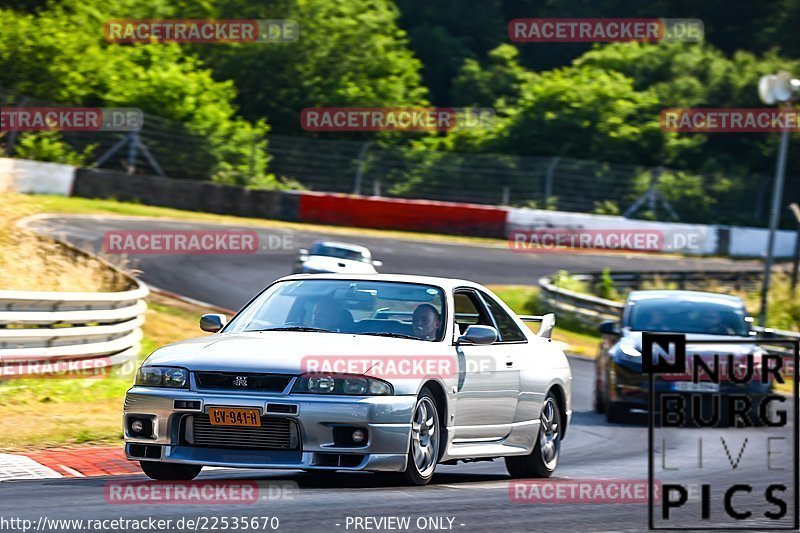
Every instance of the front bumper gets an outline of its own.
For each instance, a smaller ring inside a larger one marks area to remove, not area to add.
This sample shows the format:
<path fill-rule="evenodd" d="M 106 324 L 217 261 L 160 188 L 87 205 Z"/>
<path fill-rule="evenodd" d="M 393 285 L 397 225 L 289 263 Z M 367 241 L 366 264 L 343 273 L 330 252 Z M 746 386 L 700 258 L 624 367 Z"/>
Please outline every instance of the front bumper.
<path fill-rule="evenodd" d="M 647 409 L 649 405 L 650 377 L 643 373 L 640 365 L 631 365 L 612 360 L 609 369 L 609 401 L 623 403 L 633 408 Z M 667 393 L 688 396 L 696 394 L 720 395 L 737 394 L 745 394 L 755 397 L 765 396 L 771 393 L 771 388 L 769 384 L 763 384 L 758 381 L 742 385 L 725 382 L 720 383 L 717 391 L 709 392 L 696 391 L 683 393 L 675 390 L 676 381 L 668 380 L 656 377 L 654 381 L 656 400 L 663 394 Z"/>
<path fill-rule="evenodd" d="M 401 471 L 405 469 L 411 429 L 411 419 L 416 396 L 332 397 L 303 394 L 281 394 L 215 393 L 134 386 L 126 394 L 123 419 L 126 457 L 131 460 L 152 460 L 176 463 L 231 467 L 297 469 L 333 469 L 387 471 Z M 184 418 L 207 413 L 211 406 L 256 408 L 267 421 L 272 418 L 289 418 L 295 422 L 300 444 L 294 449 L 247 449 L 197 446 L 186 442 Z M 368 434 L 367 442 L 360 446 L 341 446 L 334 443 L 334 428 L 339 426 L 363 428 Z M 135 437 L 128 429 L 128 417 L 146 417 L 153 421 L 153 438 Z M 200 402 L 196 409 L 175 408 L 175 400 Z M 273 412 L 276 405 L 294 407 L 294 413 Z"/>

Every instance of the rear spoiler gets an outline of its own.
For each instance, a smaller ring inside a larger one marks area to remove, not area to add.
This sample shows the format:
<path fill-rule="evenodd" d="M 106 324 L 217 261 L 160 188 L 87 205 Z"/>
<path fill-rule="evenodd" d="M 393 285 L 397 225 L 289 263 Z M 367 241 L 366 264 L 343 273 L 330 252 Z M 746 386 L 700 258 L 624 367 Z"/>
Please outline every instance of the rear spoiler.
<path fill-rule="evenodd" d="M 517 315 L 524 322 L 540 322 L 541 324 L 537 336 L 550 339 L 556 322 L 556 317 L 554 313 L 548 313 L 544 315 Z"/>

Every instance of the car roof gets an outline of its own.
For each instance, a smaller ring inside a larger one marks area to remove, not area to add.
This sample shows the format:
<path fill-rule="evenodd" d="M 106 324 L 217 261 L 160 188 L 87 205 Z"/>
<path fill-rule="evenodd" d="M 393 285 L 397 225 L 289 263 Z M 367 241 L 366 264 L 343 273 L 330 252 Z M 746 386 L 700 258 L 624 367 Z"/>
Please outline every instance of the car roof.
<path fill-rule="evenodd" d="M 628 303 L 632 303 L 644 300 L 659 299 L 675 301 L 717 303 L 725 305 L 736 306 L 744 306 L 743 302 L 740 297 L 727 294 L 699 291 L 677 290 L 642 290 L 640 291 L 632 291 L 628 297 Z"/>
<path fill-rule="evenodd" d="M 365 247 L 360 245 L 348 243 L 333 241 L 316 241 L 312 246 L 322 245 L 326 246 L 346 249 L 354 251 L 370 251 Z"/>
<path fill-rule="evenodd" d="M 410 283 L 433 285 L 438 286 L 446 290 L 450 290 L 455 288 L 464 286 L 487 290 L 486 288 L 479 284 L 468 280 L 449 278 L 428 276 L 380 273 L 354 274 L 341 274 L 323 273 L 321 274 L 295 274 L 278 279 L 278 281 L 318 279 L 343 280 L 370 281 Z"/>

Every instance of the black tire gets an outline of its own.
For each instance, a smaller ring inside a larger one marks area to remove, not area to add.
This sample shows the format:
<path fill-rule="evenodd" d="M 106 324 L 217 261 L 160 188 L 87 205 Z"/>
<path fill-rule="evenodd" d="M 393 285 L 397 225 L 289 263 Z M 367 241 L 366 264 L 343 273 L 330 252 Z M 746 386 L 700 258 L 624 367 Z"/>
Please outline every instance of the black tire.
<path fill-rule="evenodd" d="M 606 417 L 608 423 L 625 423 L 629 421 L 630 417 L 630 411 L 627 405 L 614 402 L 609 402 L 606 407 Z"/>
<path fill-rule="evenodd" d="M 443 433 L 441 423 L 439 419 L 439 407 L 431 390 L 426 387 L 422 389 L 416 403 L 412 417 L 412 425 L 406 469 L 398 477 L 400 482 L 405 485 L 422 486 L 428 484 L 433 477 L 436 465 L 440 456 Z M 423 450 L 427 450 L 428 455 L 424 455 L 426 465 L 432 462 L 432 464 L 423 468 L 419 467 L 415 458 L 416 451 L 424 454 Z M 427 417 L 421 416 L 420 405 L 424 406 L 424 413 Z M 415 435 L 415 424 L 419 425 L 418 431 Z M 420 426 L 419 419 L 424 422 Z"/>
<path fill-rule="evenodd" d="M 151 479 L 166 481 L 191 480 L 195 478 L 202 471 L 202 466 L 190 465 L 149 461 L 140 461 L 140 465 L 144 473 Z"/>
<path fill-rule="evenodd" d="M 531 453 L 527 455 L 506 457 L 505 462 L 508 473 L 514 478 L 543 478 L 550 477 L 556 469 L 559 457 L 562 432 L 561 428 L 563 420 L 561 413 L 562 408 L 553 392 L 549 392 L 542 405 L 540 420 L 540 428 L 535 445 Z M 543 438 L 547 440 L 543 446 Z"/>
<path fill-rule="evenodd" d="M 593 397 L 593 406 L 596 412 L 601 414 L 606 412 L 606 403 L 604 397 L 601 392 L 597 384 L 595 384 L 595 389 Z"/>

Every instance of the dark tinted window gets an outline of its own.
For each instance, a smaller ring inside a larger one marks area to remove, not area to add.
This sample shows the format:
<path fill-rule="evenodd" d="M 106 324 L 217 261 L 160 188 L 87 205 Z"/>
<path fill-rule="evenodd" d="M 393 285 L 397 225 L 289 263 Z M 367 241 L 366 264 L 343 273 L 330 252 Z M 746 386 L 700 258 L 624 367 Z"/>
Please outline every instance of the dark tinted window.
<path fill-rule="evenodd" d="M 315 255 L 332 257 L 357 261 L 364 262 L 369 262 L 369 259 L 364 252 L 350 249 L 317 243 L 311 248 L 311 255 Z"/>
<path fill-rule="evenodd" d="M 482 293 L 484 299 L 497 324 L 502 342 L 526 341 L 526 337 L 506 311 L 495 301 L 487 295 Z"/>
<path fill-rule="evenodd" d="M 469 290 L 462 290 L 454 293 L 455 319 L 456 323 L 459 327 L 461 335 L 465 332 L 467 327 L 471 325 L 483 325 L 492 326 L 491 320 L 486 314 L 485 309 L 482 304 L 478 299 L 477 294 Z"/>
<path fill-rule="evenodd" d="M 629 316 L 629 326 L 634 331 L 641 331 L 708 334 L 715 335 L 748 336 L 749 326 L 745 320 L 746 313 L 743 308 L 716 302 L 703 302 L 699 301 L 658 299 L 654 298 L 636 301 L 630 305 Z"/>

